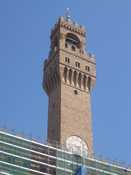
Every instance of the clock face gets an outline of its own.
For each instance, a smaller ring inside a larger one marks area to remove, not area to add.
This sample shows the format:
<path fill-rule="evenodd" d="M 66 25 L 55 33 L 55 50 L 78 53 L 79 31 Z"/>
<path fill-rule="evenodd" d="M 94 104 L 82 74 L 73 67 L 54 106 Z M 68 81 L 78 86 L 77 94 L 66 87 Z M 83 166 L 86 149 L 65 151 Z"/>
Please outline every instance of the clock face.
<path fill-rule="evenodd" d="M 74 154 L 76 154 L 82 156 L 87 157 L 88 151 L 87 145 L 80 137 L 76 136 L 69 136 L 71 137 L 67 138 L 66 143 L 67 150 L 73 153 Z"/>

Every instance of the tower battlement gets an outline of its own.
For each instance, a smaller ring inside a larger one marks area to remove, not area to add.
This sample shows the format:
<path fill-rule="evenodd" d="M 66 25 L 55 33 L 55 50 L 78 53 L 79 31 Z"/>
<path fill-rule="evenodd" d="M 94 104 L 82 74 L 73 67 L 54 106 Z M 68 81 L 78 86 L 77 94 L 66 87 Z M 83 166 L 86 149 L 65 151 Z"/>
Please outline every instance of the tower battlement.
<path fill-rule="evenodd" d="M 57 21 L 52 29 L 51 34 L 51 39 L 53 37 L 59 27 L 65 28 L 67 30 L 71 32 L 74 32 L 79 34 L 80 35 L 85 37 L 86 35 L 86 31 L 84 27 L 85 26 L 80 25 L 77 23 L 71 20 L 66 19 L 66 17 L 63 17 L 63 16 L 59 18 L 58 21 Z"/>

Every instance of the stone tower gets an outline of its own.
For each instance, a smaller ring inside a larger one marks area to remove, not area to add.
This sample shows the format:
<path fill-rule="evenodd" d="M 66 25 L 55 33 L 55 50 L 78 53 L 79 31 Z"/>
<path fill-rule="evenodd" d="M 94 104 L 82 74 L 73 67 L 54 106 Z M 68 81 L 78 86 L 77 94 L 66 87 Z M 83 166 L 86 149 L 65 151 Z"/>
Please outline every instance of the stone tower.
<path fill-rule="evenodd" d="M 48 111 L 48 142 L 56 142 L 60 144 L 65 146 L 68 151 L 71 151 L 75 154 L 82 155 L 82 154 L 91 156 L 93 149 L 93 143 L 91 117 L 91 90 L 95 83 L 96 79 L 96 64 L 94 56 L 86 52 L 86 33 L 85 28 L 72 21 L 68 15 L 65 17 L 60 17 L 59 19 L 52 29 L 50 37 L 51 43 L 48 59 L 45 60 L 44 65 L 44 70 L 43 87 L 47 94 L 49 98 Z"/>

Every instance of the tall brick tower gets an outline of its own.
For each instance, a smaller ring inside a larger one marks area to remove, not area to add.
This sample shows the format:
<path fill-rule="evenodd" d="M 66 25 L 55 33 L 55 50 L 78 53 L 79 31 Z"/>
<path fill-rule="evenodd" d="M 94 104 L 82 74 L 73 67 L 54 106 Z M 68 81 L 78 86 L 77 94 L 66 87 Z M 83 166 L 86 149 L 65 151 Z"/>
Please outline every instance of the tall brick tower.
<path fill-rule="evenodd" d="M 47 94 L 49 98 L 48 115 L 48 141 L 53 142 L 55 141 L 64 146 L 75 154 L 83 154 L 86 156 L 92 154 L 93 150 L 92 123 L 91 125 L 91 90 L 95 83 L 96 79 L 96 64 L 94 56 L 86 52 L 86 32 L 84 28 L 71 20 L 69 14 L 64 17 L 60 17 L 59 19 L 52 29 L 50 39 L 51 39 L 51 43 L 49 55 L 44 64 L 44 70 L 43 87 Z"/>

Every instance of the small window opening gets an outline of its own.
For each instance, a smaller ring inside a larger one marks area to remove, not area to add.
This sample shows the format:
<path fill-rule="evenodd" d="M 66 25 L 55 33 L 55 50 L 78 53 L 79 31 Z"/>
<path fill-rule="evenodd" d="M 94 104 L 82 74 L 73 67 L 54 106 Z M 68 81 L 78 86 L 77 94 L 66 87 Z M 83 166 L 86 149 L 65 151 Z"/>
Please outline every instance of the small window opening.
<path fill-rule="evenodd" d="M 85 66 L 85 69 L 86 71 L 90 71 L 90 67 L 89 66 Z"/>
<path fill-rule="evenodd" d="M 74 90 L 74 94 L 77 95 L 78 95 L 78 91 L 76 90 Z"/>
<path fill-rule="evenodd" d="M 79 62 L 75 62 L 76 67 L 80 68 L 80 63 Z"/>
<path fill-rule="evenodd" d="M 70 63 L 70 59 L 67 57 L 65 57 L 65 62 Z"/>

